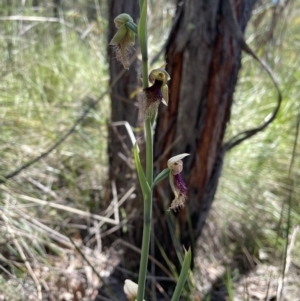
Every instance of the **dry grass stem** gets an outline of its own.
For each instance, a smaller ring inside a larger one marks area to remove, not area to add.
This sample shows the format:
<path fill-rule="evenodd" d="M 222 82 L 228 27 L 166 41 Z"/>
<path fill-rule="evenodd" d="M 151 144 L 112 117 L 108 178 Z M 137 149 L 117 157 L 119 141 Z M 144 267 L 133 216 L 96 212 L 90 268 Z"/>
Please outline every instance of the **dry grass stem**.
<path fill-rule="evenodd" d="M 10 235 L 17 250 L 22 260 L 23 260 L 28 272 L 33 280 L 36 286 L 37 290 L 37 298 L 36 300 L 42 301 L 42 290 L 41 285 L 34 272 L 28 260 L 27 259 L 25 254 L 21 246 L 18 241 L 16 236 L 10 225 L 9 219 L 7 218 L 3 212 L 4 211 L 0 211 L 0 215 L 2 219 L 5 223 L 7 230 L 7 231 Z"/>
<path fill-rule="evenodd" d="M 40 205 L 41 206 L 48 206 L 52 208 L 53 208 L 80 215 L 81 216 L 88 218 L 90 218 L 114 225 L 118 224 L 117 221 L 106 217 L 95 214 L 89 213 L 78 209 L 63 205 L 51 202 L 45 201 L 39 199 L 24 195 L 18 194 L 14 194 L 15 197 L 28 201 L 34 202 Z"/>

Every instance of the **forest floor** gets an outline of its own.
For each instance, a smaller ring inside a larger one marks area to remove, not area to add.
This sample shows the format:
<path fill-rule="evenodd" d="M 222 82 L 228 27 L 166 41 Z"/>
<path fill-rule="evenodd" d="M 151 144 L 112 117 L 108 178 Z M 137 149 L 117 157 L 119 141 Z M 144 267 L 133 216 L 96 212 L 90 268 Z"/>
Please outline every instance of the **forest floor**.
<path fill-rule="evenodd" d="M 222 231 L 218 222 L 222 214 L 214 207 L 210 214 L 198 244 L 193 274 L 195 290 L 189 300 L 225 301 L 229 300 L 240 301 L 273 301 L 277 300 L 286 301 L 300 301 L 300 272 L 299 257 L 294 256 L 294 249 L 300 244 L 300 232 L 298 228 L 291 234 L 284 279 L 282 283 L 282 260 L 276 259 L 276 255 L 261 251 L 256 259 L 245 247 L 235 252 L 234 256 L 230 256 L 223 237 Z M 36 264 L 31 265 L 34 273 L 38 281 L 36 282 L 28 276 L 22 284 L 12 277 L 2 288 L 14 288 L 23 293 L 25 298 L 31 295 L 29 299 L 14 299 L 15 291 L 10 289 L 0 292 L 0 301 L 29 300 L 35 300 L 37 285 L 40 285 L 44 301 L 93 301 L 110 300 L 127 301 L 123 292 L 123 282 L 132 273 L 118 265 L 123 257 L 122 246 L 122 240 L 115 241 L 104 253 L 88 247 L 83 244 L 83 240 L 79 233 L 75 233 L 72 238 L 73 242 L 77 247 L 64 249 L 64 254 L 48 256 L 49 265 Z M 243 235 L 240 231 L 240 225 L 234 224 L 229 227 L 235 240 L 240 240 L 239 235 Z M 165 298 L 157 300 L 169 300 Z M 282 298 L 278 298 L 281 293 Z"/>
<path fill-rule="evenodd" d="M 108 97 L 98 97 L 107 90 L 109 80 L 108 65 L 106 58 L 107 17 L 101 0 L 101 10 L 95 10 L 97 18 L 90 16 L 90 4 L 86 1 L 65 1 L 64 21 L 58 23 L 23 21 L 22 16 L 47 18 L 53 15 L 52 7 L 45 5 L 33 9 L 30 1 L 12 1 L 11 12 L 6 3 L 1 6 L 3 15 L 9 18 L 2 21 L 0 50 L 2 54 L 0 93 L 1 109 L 0 188 L 0 301 L 17 301 L 38 300 L 39 293 L 44 301 L 62 301 L 125 300 L 123 289 L 124 278 L 137 275 L 119 266 L 123 253 L 121 239 L 104 249 L 99 238 L 109 228 L 100 218 L 85 218 L 101 208 L 109 219 L 118 208 L 121 216 L 123 208 L 107 203 L 103 204 L 107 171 L 107 126 L 110 114 L 110 102 Z M 299 198 L 300 192 L 299 141 L 292 176 L 288 176 L 299 113 L 300 81 L 299 31 L 300 13 L 299 1 L 285 1 L 291 3 L 279 19 L 277 27 L 272 26 L 274 8 L 263 7 L 255 12 L 246 34 L 247 40 L 272 67 L 278 77 L 284 98 L 278 117 L 268 129 L 227 154 L 215 202 L 198 244 L 192 282 L 196 291 L 190 301 L 254 300 L 263 301 L 281 301 L 300 301 L 300 215 Z M 260 124 L 274 106 L 276 92 L 266 76 L 250 57 L 244 56 L 226 138 L 230 138 L 240 131 Z M 69 131 L 87 108 L 98 99 L 98 103 L 72 135 L 56 149 L 16 176 L 6 177 L 47 151 Z M 152 16 L 166 20 L 164 1 L 153 1 L 158 9 Z M 154 41 L 162 40 L 162 32 L 156 29 L 155 17 L 151 23 Z M 270 28 L 275 30 L 269 42 L 261 44 L 270 33 Z M 152 43 L 157 48 L 149 53 L 159 52 L 162 43 Z M 126 227 L 127 216 L 116 227 Z M 9 19 L 11 15 L 22 19 L 17 20 Z M 78 8 L 74 10 L 73 3 L 77 2 Z M 170 12 L 175 11 L 175 7 L 170 7 Z M 108 291 L 107 297 L 102 293 Z"/>
<path fill-rule="evenodd" d="M 300 242 L 300 233 L 299 228 L 295 228 L 291 235 L 287 259 L 285 263 L 285 268 L 284 279 L 282 282 L 282 259 L 276 254 L 260 251 L 257 257 L 252 255 L 245 246 L 240 250 L 235 252 L 234 256 L 228 256 L 228 249 L 226 249 L 222 235 L 222 229 L 218 227 L 218 221 L 222 214 L 217 209 L 213 209 L 203 231 L 202 236 L 198 242 L 198 253 L 196 259 L 196 265 L 194 273 L 196 280 L 197 291 L 200 292 L 201 300 L 222 301 L 232 300 L 237 301 L 273 301 L 277 300 L 286 301 L 300 301 L 300 267 L 296 249 Z M 243 233 L 240 232 L 240 224 L 229 225 L 235 240 L 242 240 Z"/>

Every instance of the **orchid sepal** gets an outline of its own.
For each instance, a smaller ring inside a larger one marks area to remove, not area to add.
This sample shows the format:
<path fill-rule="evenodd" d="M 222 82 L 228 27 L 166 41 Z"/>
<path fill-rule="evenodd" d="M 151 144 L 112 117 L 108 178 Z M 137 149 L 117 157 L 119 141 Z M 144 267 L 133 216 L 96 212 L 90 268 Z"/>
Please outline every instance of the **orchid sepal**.
<path fill-rule="evenodd" d="M 181 160 L 187 156 L 191 155 L 187 153 L 183 153 L 172 157 L 169 159 L 167 164 L 169 169 L 170 169 L 170 165 L 173 163 L 178 161 Z"/>

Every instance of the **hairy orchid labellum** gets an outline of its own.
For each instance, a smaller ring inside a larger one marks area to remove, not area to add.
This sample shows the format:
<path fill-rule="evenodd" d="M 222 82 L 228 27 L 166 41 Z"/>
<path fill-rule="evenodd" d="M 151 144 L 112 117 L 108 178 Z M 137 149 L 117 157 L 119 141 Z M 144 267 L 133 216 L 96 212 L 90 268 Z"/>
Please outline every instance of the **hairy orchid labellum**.
<path fill-rule="evenodd" d="M 143 111 L 145 118 L 151 118 L 155 114 L 158 107 L 161 103 L 165 104 L 167 107 L 169 98 L 168 95 L 168 90 L 167 81 L 171 79 L 168 73 L 164 68 L 165 64 L 159 68 L 152 70 L 149 75 L 149 82 L 153 85 L 143 90 Z"/>
<path fill-rule="evenodd" d="M 187 199 L 187 188 L 180 173 L 182 172 L 183 168 L 183 163 L 181 159 L 182 159 L 190 154 L 185 153 L 173 157 L 169 159 L 167 165 L 170 170 L 169 179 L 171 188 L 175 196 L 174 200 L 173 200 L 169 209 L 170 210 L 171 209 L 175 210 L 184 207 L 185 203 Z"/>
<path fill-rule="evenodd" d="M 116 17 L 114 20 L 115 25 L 118 30 L 117 32 L 112 39 L 110 43 L 111 46 L 112 44 L 115 48 L 116 56 L 117 60 L 121 62 L 123 65 L 125 69 L 129 69 L 129 56 L 133 49 L 133 47 L 135 43 L 135 33 L 126 26 L 126 23 L 129 22 L 133 23 L 133 20 L 130 15 L 126 14 L 123 13 Z"/>

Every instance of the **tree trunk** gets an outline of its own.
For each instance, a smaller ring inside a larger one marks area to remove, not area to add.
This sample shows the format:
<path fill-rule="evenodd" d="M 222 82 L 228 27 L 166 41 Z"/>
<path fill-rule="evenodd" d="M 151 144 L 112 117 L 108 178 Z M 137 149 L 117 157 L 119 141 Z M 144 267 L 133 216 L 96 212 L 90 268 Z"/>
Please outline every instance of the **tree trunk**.
<path fill-rule="evenodd" d="M 140 72 L 138 66 L 138 61 L 135 56 L 136 50 L 132 55 L 130 69 L 126 71 L 120 62 L 116 60 L 116 55 L 112 46 L 108 46 L 109 67 L 111 91 L 110 95 L 111 101 L 111 122 L 109 125 L 108 149 L 109 163 L 109 186 L 115 185 L 119 197 L 124 195 L 131 187 L 136 186 L 136 199 L 129 198 L 124 205 L 127 218 L 133 215 L 134 210 L 138 210 L 133 219 L 130 219 L 129 223 L 140 222 L 139 230 L 141 228 L 142 222 L 141 207 L 143 202 L 140 196 L 139 189 L 136 183 L 136 173 L 134 163 L 132 159 L 132 142 L 129 138 L 128 132 L 124 125 L 116 125 L 115 122 L 127 121 L 134 129 L 138 124 L 138 114 L 139 112 L 136 97 L 129 97 L 137 92 L 140 85 Z M 130 15 L 136 23 L 139 15 L 139 7 L 137 2 L 129 0 L 108 0 L 108 6 L 109 24 L 108 37 L 109 43 L 117 30 L 113 21 L 120 13 L 126 13 Z M 127 238 L 136 236 L 141 237 L 140 231 L 136 234 L 132 232 L 134 227 L 129 224 L 128 229 Z M 110 203 L 112 193 L 107 199 Z M 135 49 L 139 51 L 136 42 Z"/>
<path fill-rule="evenodd" d="M 187 153 L 191 155 L 184 159 L 184 167 L 183 176 L 186 181 L 188 189 L 188 201 L 185 208 L 180 211 L 177 217 L 179 222 L 179 235 L 180 245 L 191 246 L 200 235 L 213 201 L 221 171 L 225 151 L 222 145 L 227 123 L 229 121 L 234 92 L 241 63 L 241 47 L 230 31 L 227 25 L 230 20 L 228 15 L 224 13 L 224 6 L 228 0 L 188 0 L 179 2 L 174 23 L 167 46 L 166 54 L 167 60 L 167 70 L 172 78 L 169 85 L 170 95 L 169 108 L 160 107 L 158 117 L 155 138 L 155 156 L 157 171 L 166 167 L 168 158 L 181 153 Z M 170 205 L 162 204 L 164 198 L 172 202 L 173 196 L 166 182 L 162 188 L 157 191 L 164 191 L 165 195 L 159 194 L 156 201 L 159 208 L 156 213 L 156 219 L 155 228 L 161 230 L 154 232 L 160 234 L 159 240 L 171 260 L 176 260 L 174 249 L 170 248 L 172 241 L 167 230 L 163 233 L 161 229 L 166 229 L 167 216 L 162 208 Z M 232 0 L 233 6 L 241 32 L 244 32 L 256 0 Z M 187 216 L 189 216 L 191 223 L 189 228 Z"/>

